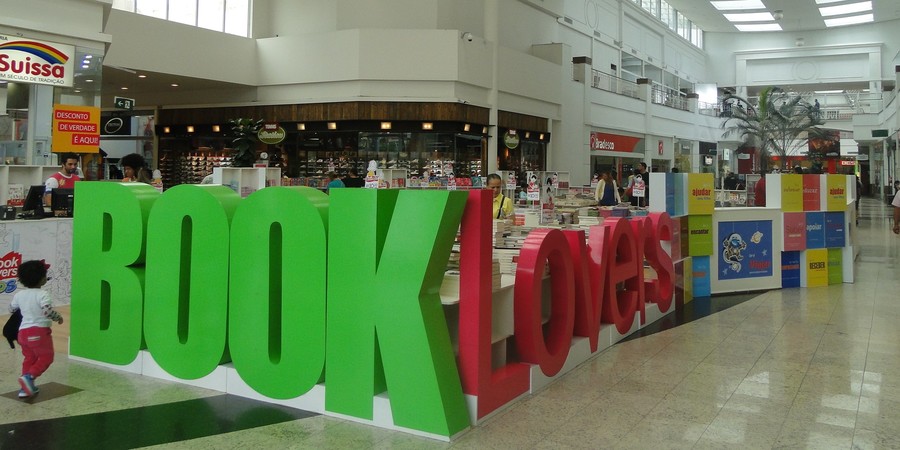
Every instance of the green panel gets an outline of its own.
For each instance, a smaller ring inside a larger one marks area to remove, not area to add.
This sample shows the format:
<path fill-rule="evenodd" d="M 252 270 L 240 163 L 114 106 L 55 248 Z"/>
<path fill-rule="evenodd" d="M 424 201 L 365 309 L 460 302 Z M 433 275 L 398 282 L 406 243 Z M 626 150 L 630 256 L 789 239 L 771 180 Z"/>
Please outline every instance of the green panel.
<path fill-rule="evenodd" d="M 689 242 L 688 247 L 690 256 L 711 256 L 713 253 L 712 224 L 712 215 L 692 215 L 687 217 L 688 223 L 688 238 Z"/>
<path fill-rule="evenodd" d="M 195 379 L 210 374 L 219 363 L 228 360 L 226 344 L 228 293 L 229 224 L 241 198 L 229 188 L 221 185 L 180 185 L 167 190 L 154 205 L 148 220 L 146 290 L 144 324 L 146 343 L 155 361 L 168 373 L 181 379 Z M 254 272 L 246 282 L 252 282 L 263 272 Z"/>
<path fill-rule="evenodd" d="M 828 284 L 839 284 L 843 283 L 843 270 L 842 266 L 843 258 L 842 248 L 830 248 L 828 251 Z"/>
<path fill-rule="evenodd" d="M 455 360 L 439 296 L 439 291 L 450 250 L 458 228 L 467 196 L 464 192 L 432 191 L 397 191 L 345 189 L 332 192 L 329 225 L 329 262 L 326 410 L 362 418 L 372 418 L 373 393 L 376 389 L 378 374 L 376 353 L 380 351 L 395 425 L 448 437 L 466 428 L 469 421 Z"/>
<path fill-rule="evenodd" d="M 157 189 L 145 184 L 129 183 L 94 183 L 82 182 L 75 185 L 77 199 L 73 227 L 72 279 L 71 301 L 70 355 L 125 366 L 135 360 L 142 344 L 141 315 L 143 301 L 145 230 L 152 205 L 159 196 Z"/>
<path fill-rule="evenodd" d="M 287 399 L 302 395 L 322 379 L 325 361 L 325 330 L 328 196 L 318 190 L 305 187 L 271 187 L 256 192 L 243 200 L 232 221 L 230 277 L 229 330 L 229 350 L 235 367 L 243 380 L 257 392 L 272 398 Z"/>

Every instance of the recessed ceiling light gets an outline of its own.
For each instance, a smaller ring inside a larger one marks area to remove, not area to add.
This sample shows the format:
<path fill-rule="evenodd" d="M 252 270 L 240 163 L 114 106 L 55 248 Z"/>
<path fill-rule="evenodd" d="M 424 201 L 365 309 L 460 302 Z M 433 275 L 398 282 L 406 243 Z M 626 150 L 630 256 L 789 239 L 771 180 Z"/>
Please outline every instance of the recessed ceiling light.
<path fill-rule="evenodd" d="M 137 78 L 147 78 L 147 75 L 141 74 L 137 76 L 139 77 Z"/>
<path fill-rule="evenodd" d="M 863 2 L 855 3 L 819 8 L 820 14 L 824 17 L 849 14 L 872 11 L 872 1 L 867 1 Z"/>
<path fill-rule="evenodd" d="M 842 26 L 863 23 L 873 22 L 874 18 L 873 14 L 866 14 L 864 15 L 852 16 L 829 19 L 824 20 L 826 27 Z"/>
<path fill-rule="evenodd" d="M 743 10 L 766 9 L 766 6 L 759 0 L 730 0 L 726 1 L 712 1 L 711 3 L 716 9 L 721 11 L 730 10 Z"/>
<path fill-rule="evenodd" d="M 816 0 L 816 4 L 827 4 L 839 2 L 843 1 L 847 1 L 845 0 Z"/>
<path fill-rule="evenodd" d="M 173 83 L 169 86 L 174 87 L 179 87 L 179 84 L 175 83 Z"/>
<path fill-rule="evenodd" d="M 81 90 L 79 89 L 75 89 L 74 92 L 77 93 L 81 93 Z"/>
<path fill-rule="evenodd" d="M 776 20 L 771 13 L 767 12 L 760 12 L 758 13 L 747 13 L 727 14 L 723 14 L 725 18 L 731 22 L 759 22 L 772 21 Z"/>
<path fill-rule="evenodd" d="M 735 26 L 739 31 L 746 32 L 775 31 L 781 31 L 782 29 L 780 25 L 776 23 L 770 24 L 735 24 Z"/>
<path fill-rule="evenodd" d="M 93 79 L 86 79 L 85 82 L 90 83 L 94 81 Z"/>
<path fill-rule="evenodd" d="M 84 58 L 89 59 L 90 59 L 94 56 L 89 54 L 84 56 L 86 57 Z"/>
<path fill-rule="evenodd" d="M 88 59 L 84 59 L 82 62 L 82 64 L 88 65 L 90 64 L 90 60 Z"/>
<path fill-rule="evenodd" d="M 89 67 L 89 65 L 85 64 L 81 66 L 84 69 L 88 69 Z"/>
<path fill-rule="evenodd" d="M 127 90 L 130 88 L 126 87 L 121 87 L 121 90 Z"/>

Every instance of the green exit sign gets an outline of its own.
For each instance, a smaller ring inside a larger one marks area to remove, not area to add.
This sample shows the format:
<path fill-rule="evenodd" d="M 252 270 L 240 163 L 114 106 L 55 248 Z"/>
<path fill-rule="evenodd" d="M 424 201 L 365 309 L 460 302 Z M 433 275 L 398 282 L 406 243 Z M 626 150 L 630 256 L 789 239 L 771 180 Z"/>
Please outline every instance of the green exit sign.
<path fill-rule="evenodd" d="M 115 96 L 114 99 L 114 107 L 118 109 L 133 110 L 135 102 L 134 99 L 127 98 Z"/>
<path fill-rule="evenodd" d="M 886 129 L 874 129 L 871 131 L 872 137 L 888 137 L 888 130 Z"/>

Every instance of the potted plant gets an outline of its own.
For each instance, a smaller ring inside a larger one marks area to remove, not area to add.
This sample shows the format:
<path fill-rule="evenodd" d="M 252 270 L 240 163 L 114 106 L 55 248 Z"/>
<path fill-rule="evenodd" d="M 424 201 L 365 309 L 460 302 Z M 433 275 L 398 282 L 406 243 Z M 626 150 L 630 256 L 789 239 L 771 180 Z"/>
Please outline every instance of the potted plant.
<path fill-rule="evenodd" d="M 233 146 L 232 167 L 251 167 L 256 160 L 256 155 L 255 146 L 258 141 L 257 134 L 263 124 L 263 119 L 255 120 L 247 118 L 238 118 L 229 120 L 231 128 L 231 136 L 234 138 L 232 142 Z"/>

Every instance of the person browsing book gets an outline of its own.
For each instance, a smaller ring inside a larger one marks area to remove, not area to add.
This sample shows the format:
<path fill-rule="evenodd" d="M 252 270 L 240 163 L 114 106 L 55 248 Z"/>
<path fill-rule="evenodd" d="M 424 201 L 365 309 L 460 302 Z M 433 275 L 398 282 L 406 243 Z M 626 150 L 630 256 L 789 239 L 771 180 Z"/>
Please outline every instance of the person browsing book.
<path fill-rule="evenodd" d="M 487 187 L 493 191 L 493 202 L 492 217 L 495 219 L 504 219 L 510 217 L 513 211 L 513 202 L 511 198 L 504 196 L 502 192 L 503 182 L 502 178 L 496 174 L 489 174 L 487 181 Z"/>

